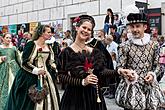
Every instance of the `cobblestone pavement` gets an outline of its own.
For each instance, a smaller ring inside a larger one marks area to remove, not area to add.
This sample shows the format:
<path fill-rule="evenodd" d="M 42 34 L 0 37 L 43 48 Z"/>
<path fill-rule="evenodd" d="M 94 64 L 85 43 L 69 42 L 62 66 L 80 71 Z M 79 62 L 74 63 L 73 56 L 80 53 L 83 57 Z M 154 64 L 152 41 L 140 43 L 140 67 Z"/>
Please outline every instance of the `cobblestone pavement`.
<path fill-rule="evenodd" d="M 125 110 L 116 105 L 115 101 L 116 100 L 112 99 L 105 98 L 105 101 L 107 106 L 107 110 Z M 59 90 L 60 96 L 61 97 L 64 91 L 63 90 Z"/>
<path fill-rule="evenodd" d="M 115 100 L 116 99 L 111 99 L 105 98 L 105 101 L 107 106 L 107 110 L 124 110 L 124 109 L 116 105 Z"/>

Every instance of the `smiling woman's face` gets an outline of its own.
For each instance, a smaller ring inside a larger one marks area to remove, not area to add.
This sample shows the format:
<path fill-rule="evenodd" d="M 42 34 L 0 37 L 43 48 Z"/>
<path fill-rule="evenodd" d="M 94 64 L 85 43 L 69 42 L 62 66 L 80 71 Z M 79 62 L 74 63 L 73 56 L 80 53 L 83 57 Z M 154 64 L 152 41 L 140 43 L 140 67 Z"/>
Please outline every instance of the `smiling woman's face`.
<path fill-rule="evenodd" d="M 79 39 L 84 40 L 85 40 L 85 41 L 91 37 L 92 31 L 92 26 L 91 22 L 87 21 L 85 21 L 85 23 L 84 21 L 82 25 L 79 26 L 81 27 L 76 27 L 77 33 L 77 37 L 79 37 Z"/>

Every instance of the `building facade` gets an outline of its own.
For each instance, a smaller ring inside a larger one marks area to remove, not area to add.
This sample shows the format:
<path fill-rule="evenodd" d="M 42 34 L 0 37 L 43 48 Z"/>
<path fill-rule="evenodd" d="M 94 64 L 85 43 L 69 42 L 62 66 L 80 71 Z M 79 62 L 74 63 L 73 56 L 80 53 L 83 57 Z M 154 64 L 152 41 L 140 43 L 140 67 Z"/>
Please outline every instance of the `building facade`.
<path fill-rule="evenodd" d="M 121 13 L 123 9 L 129 5 L 134 4 L 135 4 L 135 1 L 138 1 L 148 3 L 148 8 L 159 8 L 164 7 L 165 3 L 164 5 L 165 0 L 116 0 L 0 0 L 0 26 L 18 24 L 34 22 L 44 22 L 51 21 L 63 23 L 62 24 L 63 31 L 71 28 L 71 18 L 75 17 L 81 14 L 88 14 L 93 16 L 96 21 L 96 25 L 95 30 L 98 30 L 103 28 L 103 24 L 106 13 L 107 8 L 111 8 L 112 9 L 114 13 Z M 163 15 L 162 23 L 164 23 L 164 17 Z M 161 10 L 164 11 L 164 8 Z M 162 27 L 163 31 L 164 27 Z M 164 31 L 161 32 L 165 33 Z"/>

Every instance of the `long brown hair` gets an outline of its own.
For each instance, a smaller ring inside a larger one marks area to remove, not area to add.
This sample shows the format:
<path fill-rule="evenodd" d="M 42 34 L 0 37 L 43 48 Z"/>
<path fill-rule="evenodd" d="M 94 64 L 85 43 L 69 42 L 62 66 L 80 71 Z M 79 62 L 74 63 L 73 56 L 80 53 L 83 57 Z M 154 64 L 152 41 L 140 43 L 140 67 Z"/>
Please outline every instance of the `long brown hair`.
<path fill-rule="evenodd" d="M 52 28 L 48 25 L 43 25 L 39 24 L 34 31 L 32 38 L 33 41 L 36 40 L 45 32 L 46 28 Z"/>

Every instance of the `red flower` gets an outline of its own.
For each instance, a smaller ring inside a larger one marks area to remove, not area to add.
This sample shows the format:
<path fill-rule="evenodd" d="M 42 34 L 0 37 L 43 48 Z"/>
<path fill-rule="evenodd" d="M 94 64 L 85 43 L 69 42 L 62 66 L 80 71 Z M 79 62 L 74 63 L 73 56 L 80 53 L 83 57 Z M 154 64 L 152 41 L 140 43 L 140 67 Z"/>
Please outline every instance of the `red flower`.
<path fill-rule="evenodd" d="M 38 48 L 38 52 L 41 52 L 42 50 L 42 48 Z"/>
<path fill-rule="evenodd" d="M 79 22 L 80 21 L 80 17 L 76 17 L 73 21 L 74 22 Z"/>
<path fill-rule="evenodd" d="M 38 50 L 38 57 L 36 58 L 41 58 L 39 57 L 43 58 L 42 55 L 41 51 L 42 53 L 42 48 L 40 48 L 42 47 L 38 48 L 37 52 Z"/>
<path fill-rule="evenodd" d="M 87 58 L 86 59 L 84 64 L 84 68 L 85 72 L 87 72 L 88 74 L 90 68 L 91 70 L 93 67 L 92 61 L 89 62 Z"/>
<path fill-rule="evenodd" d="M 62 42 L 62 45 L 65 45 L 65 42 Z"/>

